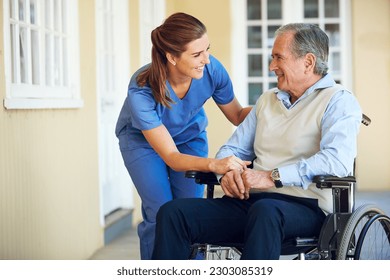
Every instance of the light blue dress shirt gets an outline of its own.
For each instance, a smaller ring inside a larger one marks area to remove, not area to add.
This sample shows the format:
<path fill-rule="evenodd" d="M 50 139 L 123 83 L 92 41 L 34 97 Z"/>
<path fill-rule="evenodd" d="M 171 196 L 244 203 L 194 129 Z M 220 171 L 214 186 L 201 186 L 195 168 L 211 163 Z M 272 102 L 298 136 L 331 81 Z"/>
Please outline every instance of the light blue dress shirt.
<path fill-rule="evenodd" d="M 319 175 L 332 175 L 341 177 L 350 175 L 353 171 L 354 160 L 357 152 L 357 136 L 362 118 L 362 112 L 359 104 L 356 98 L 349 92 L 345 90 L 341 90 L 335 94 L 330 101 L 322 119 L 321 128 L 322 137 L 320 143 L 320 151 L 308 158 L 302 159 L 296 163 L 284 166 L 274 166 L 279 169 L 282 182 L 284 186 L 300 186 L 307 189 L 314 176 Z M 244 160 L 252 160 L 256 157 L 253 147 L 257 122 L 262 120 L 256 118 L 256 108 L 254 107 L 246 118 L 236 130 L 227 142 L 221 147 L 215 158 L 223 158 L 232 155 L 234 155 Z M 327 74 L 310 88 L 293 104 L 291 104 L 288 93 L 275 89 L 275 94 L 277 94 L 277 98 L 281 100 L 287 109 L 291 109 L 299 102 L 317 90 L 334 86 L 336 84 L 331 74 Z M 288 145 L 288 139 L 286 139 L 286 145 Z"/>

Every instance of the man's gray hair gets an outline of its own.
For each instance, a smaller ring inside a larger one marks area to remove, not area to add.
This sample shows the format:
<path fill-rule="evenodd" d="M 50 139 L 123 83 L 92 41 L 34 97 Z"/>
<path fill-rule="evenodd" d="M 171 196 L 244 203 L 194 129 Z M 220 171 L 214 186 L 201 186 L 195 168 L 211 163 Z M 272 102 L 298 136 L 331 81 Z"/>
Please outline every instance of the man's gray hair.
<path fill-rule="evenodd" d="M 282 26 L 275 31 L 275 36 L 290 32 L 294 33 L 294 38 L 291 47 L 291 51 L 298 57 L 302 57 L 309 53 L 313 53 L 316 57 L 316 62 L 315 66 L 314 73 L 323 76 L 327 74 L 328 68 L 329 40 L 327 34 L 316 25 L 312 24 L 300 23 L 293 23 Z"/>

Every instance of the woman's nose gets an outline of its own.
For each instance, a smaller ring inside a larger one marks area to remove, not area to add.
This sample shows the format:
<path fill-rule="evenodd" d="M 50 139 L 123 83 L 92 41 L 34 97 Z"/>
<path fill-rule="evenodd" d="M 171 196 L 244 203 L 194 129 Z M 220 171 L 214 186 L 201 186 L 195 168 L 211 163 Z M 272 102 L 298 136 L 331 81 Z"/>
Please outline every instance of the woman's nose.
<path fill-rule="evenodd" d="M 210 55 L 209 52 L 205 52 L 203 55 L 202 63 L 205 64 L 209 64 L 210 63 L 209 56 Z"/>

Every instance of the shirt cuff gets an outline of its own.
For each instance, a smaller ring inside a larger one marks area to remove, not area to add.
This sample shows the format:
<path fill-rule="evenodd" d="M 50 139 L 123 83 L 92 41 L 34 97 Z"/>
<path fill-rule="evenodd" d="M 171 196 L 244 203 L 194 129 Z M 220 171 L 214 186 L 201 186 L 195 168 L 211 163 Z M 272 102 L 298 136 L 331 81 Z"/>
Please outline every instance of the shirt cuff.
<path fill-rule="evenodd" d="M 281 183 L 282 181 L 283 186 L 301 186 L 302 188 L 302 181 L 299 175 L 298 169 L 296 164 L 291 164 L 293 165 L 282 166 L 284 167 L 278 167 Z"/>

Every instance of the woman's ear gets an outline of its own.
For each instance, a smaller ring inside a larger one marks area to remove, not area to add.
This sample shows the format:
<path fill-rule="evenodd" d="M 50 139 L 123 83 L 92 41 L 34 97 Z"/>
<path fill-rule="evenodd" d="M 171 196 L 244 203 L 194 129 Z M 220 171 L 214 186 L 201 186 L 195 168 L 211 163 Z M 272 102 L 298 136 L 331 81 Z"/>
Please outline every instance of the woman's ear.
<path fill-rule="evenodd" d="M 168 54 L 167 52 L 166 57 L 169 63 L 170 62 L 173 66 L 177 66 L 176 65 L 175 57 L 169 53 Z"/>

